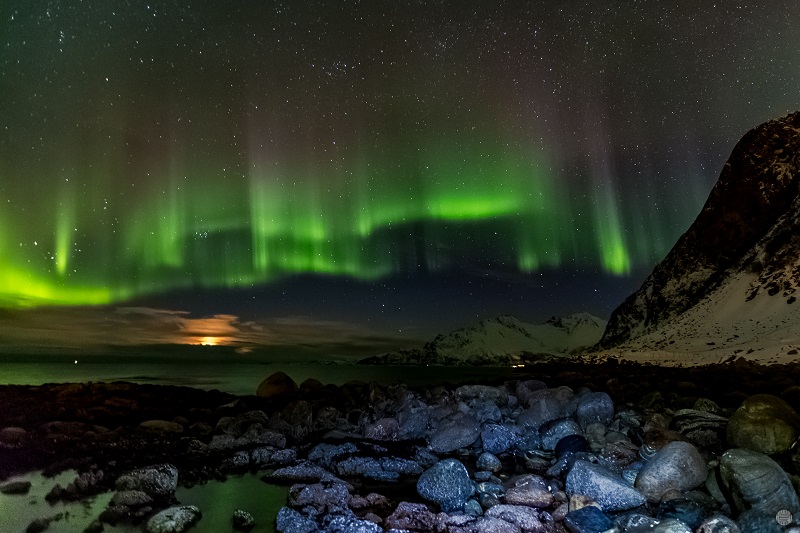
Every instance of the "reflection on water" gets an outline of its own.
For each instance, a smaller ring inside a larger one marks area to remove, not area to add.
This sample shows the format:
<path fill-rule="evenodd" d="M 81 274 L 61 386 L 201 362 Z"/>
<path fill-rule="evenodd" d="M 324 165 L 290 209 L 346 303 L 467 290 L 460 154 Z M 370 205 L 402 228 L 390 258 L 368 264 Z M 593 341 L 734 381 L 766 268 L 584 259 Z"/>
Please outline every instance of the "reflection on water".
<path fill-rule="evenodd" d="M 262 482 L 259 475 L 248 474 L 229 478 L 226 482 L 213 481 L 190 488 L 179 488 L 175 495 L 183 505 L 196 505 L 203 512 L 203 517 L 194 529 L 198 531 L 203 531 L 225 533 L 237 531 L 232 527 L 232 517 L 235 510 L 239 509 L 249 512 L 255 520 L 256 526 L 250 532 L 257 533 L 271 533 L 275 531 L 275 519 L 280 508 L 285 505 L 288 493 L 288 487 L 269 484 Z"/>
<path fill-rule="evenodd" d="M 223 533 L 235 532 L 232 526 L 232 517 L 234 510 L 241 509 L 250 513 L 256 521 L 256 527 L 251 531 L 255 533 L 273 533 L 278 510 L 285 504 L 289 487 L 268 484 L 261 481 L 260 475 L 248 474 L 229 478 L 224 482 L 215 481 L 189 488 L 178 488 L 175 496 L 182 505 L 196 505 L 203 512 L 203 518 L 191 531 Z M 0 485 L 10 481 L 30 481 L 32 485 L 29 493 L 25 495 L 12 495 L 0 494 L 0 533 L 22 533 L 32 521 L 38 518 L 49 518 L 62 513 L 62 518 L 52 524 L 47 531 L 62 532 L 82 532 L 105 509 L 113 493 L 100 494 L 93 499 L 81 502 L 51 504 L 45 500 L 45 495 L 57 484 L 65 486 L 76 478 L 75 471 L 67 471 L 53 478 L 44 478 L 40 473 L 18 476 L 0 483 Z M 141 527 L 121 526 L 112 527 L 105 524 L 104 533 L 126 533 L 141 532 Z"/>

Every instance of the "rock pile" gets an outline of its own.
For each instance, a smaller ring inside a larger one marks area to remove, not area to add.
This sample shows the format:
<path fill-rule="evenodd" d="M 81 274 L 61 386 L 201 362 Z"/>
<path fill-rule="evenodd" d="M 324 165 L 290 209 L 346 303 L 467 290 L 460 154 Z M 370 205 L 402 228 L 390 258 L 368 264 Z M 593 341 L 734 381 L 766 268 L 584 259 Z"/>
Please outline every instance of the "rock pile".
<path fill-rule="evenodd" d="M 358 421 L 339 428 L 353 439 L 344 445 L 319 444 L 311 448 L 303 464 L 307 482 L 293 486 L 289 502 L 278 515 L 278 530 L 287 533 L 318 531 L 504 533 L 570 532 L 581 533 L 612 531 L 621 533 L 738 532 L 782 531 L 795 525 L 800 508 L 789 471 L 795 471 L 788 449 L 798 436 L 795 410 L 776 396 L 756 395 L 745 399 L 738 409 L 721 407 L 707 398 L 696 398 L 692 408 L 674 409 L 645 397 L 639 405 L 616 405 L 607 393 L 561 386 L 550 388 L 540 381 L 525 381 L 496 387 L 473 385 L 453 389 L 435 388 L 422 393 L 403 389 L 387 390 Z M 364 499 L 351 484 L 363 479 L 416 479 L 416 493 L 386 509 L 385 499 L 373 493 L 366 497 L 384 504 L 377 509 L 353 504 Z M 424 438 L 424 442 L 407 441 L 405 457 L 387 456 L 390 444 L 411 436 Z M 375 425 L 397 428 L 395 432 L 373 432 Z M 342 466 L 363 461 L 364 468 L 356 471 Z M 367 453 L 383 456 L 380 461 L 361 457 Z M 282 471 L 276 471 L 270 479 L 282 479 Z"/>
<path fill-rule="evenodd" d="M 77 450 L 95 449 L 96 453 L 67 488 L 56 487 L 47 500 L 78 500 L 105 490 L 115 491 L 109 505 L 87 531 L 102 531 L 103 524 L 134 523 L 148 532 L 178 532 L 202 523 L 202 511 L 175 500 L 175 487 L 238 472 L 262 471 L 266 482 L 291 484 L 288 500 L 276 518 L 277 530 L 286 533 L 337 532 L 544 533 L 745 532 L 796 531 L 800 505 L 797 493 L 800 453 L 795 445 L 800 434 L 797 391 L 790 385 L 781 397 L 727 390 L 706 398 L 694 381 L 667 381 L 670 390 L 653 390 L 646 381 L 617 376 L 597 382 L 599 367 L 592 374 L 562 373 L 564 385 L 550 386 L 540 380 L 509 381 L 501 385 L 434 386 L 420 391 L 399 383 L 388 387 L 353 382 L 340 387 L 305 382 L 296 388 L 283 377 L 262 388 L 262 397 L 222 398 L 218 405 L 183 407 L 177 412 L 148 412 L 149 420 L 166 420 L 181 426 L 182 431 L 153 431 L 154 425 L 131 417 L 129 430 L 112 430 L 117 437 L 131 433 L 130 441 L 108 441 L 106 431 L 86 432 Z M 30 435 L 70 435 L 75 427 L 87 428 L 94 420 L 60 421 L 38 412 L 35 425 L 17 417 L 7 424 L 0 453 L 21 454 Z M 230 524 L 243 532 L 255 526 L 251 516 L 239 509 Z M 31 523 L 31 531 L 41 531 L 60 519 L 56 516 Z M 159 456 L 160 461 L 125 468 L 132 460 Z M 23 493 L 28 487 L 7 483 L 0 492 Z M 606 392 L 574 385 L 605 382 Z M 76 446 L 72 437 L 42 442 Z M 136 444 L 147 452 L 129 457 Z M 102 405 L 124 405 L 107 398 Z M 131 395 L 132 406 L 142 402 Z"/>

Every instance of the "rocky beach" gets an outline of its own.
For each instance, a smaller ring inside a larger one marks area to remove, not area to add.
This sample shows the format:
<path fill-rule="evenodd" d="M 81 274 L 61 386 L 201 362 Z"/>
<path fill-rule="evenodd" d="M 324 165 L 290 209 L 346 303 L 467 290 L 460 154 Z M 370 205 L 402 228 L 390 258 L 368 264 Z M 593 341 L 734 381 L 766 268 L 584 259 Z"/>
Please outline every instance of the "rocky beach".
<path fill-rule="evenodd" d="M 794 445 L 800 433 L 800 364 L 761 366 L 741 359 L 720 364 L 683 368 L 633 364 L 612 360 L 556 362 L 530 366 L 515 380 L 496 383 L 444 384 L 422 388 L 354 382 L 335 387 L 310 379 L 298 385 L 281 372 L 268 376 L 253 396 L 236 396 L 217 391 L 119 382 L 0 387 L 0 492 L 22 498 L 30 486 L 9 480 L 13 475 L 40 470 L 46 475 L 75 470 L 75 480 L 48 493 L 47 501 L 80 501 L 105 492 L 113 495 L 86 531 L 101 531 L 117 524 L 130 524 L 146 532 L 204 531 L 203 510 L 176 499 L 176 489 L 248 472 L 290 488 L 273 526 L 280 532 L 598 532 L 761 532 L 793 530 L 800 507 L 796 490 L 800 460 Z M 67 531 L 57 514 L 31 517 L 26 531 Z M 230 517 L 231 528 L 244 531 L 253 527 L 250 511 L 242 509 Z"/>

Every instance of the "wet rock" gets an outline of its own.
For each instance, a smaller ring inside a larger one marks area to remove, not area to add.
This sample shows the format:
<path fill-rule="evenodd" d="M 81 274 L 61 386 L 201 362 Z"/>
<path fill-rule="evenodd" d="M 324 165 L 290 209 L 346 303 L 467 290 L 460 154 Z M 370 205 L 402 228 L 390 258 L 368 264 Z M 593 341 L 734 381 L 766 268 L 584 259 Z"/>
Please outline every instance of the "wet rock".
<path fill-rule="evenodd" d="M 541 442 L 543 450 L 553 451 L 557 443 L 563 438 L 570 435 L 582 435 L 581 429 L 577 422 L 569 417 L 550 421 L 542 425 L 539 430 L 539 434 L 541 438 Z"/>
<path fill-rule="evenodd" d="M 249 531 L 255 527 L 255 521 L 251 514 L 243 510 L 238 509 L 234 511 L 232 518 L 232 524 L 234 529 L 241 531 Z"/>
<path fill-rule="evenodd" d="M 591 423 L 599 423 L 606 426 L 611 420 L 614 414 L 614 404 L 610 396 L 604 392 L 591 392 L 579 397 L 575 414 L 580 427 L 584 429 Z"/>
<path fill-rule="evenodd" d="M 795 516 L 800 512 L 800 502 L 788 476 L 778 464 L 766 455 L 751 450 L 739 449 L 732 449 L 727 451 L 720 457 L 719 470 L 723 485 L 732 493 L 737 508 L 741 511 L 751 508 L 774 518 L 779 511 L 787 510 Z"/>
<path fill-rule="evenodd" d="M 424 504 L 404 502 L 401 502 L 395 511 L 385 519 L 385 526 L 389 529 L 393 529 L 424 532 L 425 531 L 435 531 L 436 515 L 429 510 Z"/>
<path fill-rule="evenodd" d="M 32 485 L 30 481 L 15 481 L 0 485 L 0 493 L 10 495 L 23 495 L 29 492 Z"/>
<path fill-rule="evenodd" d="M 666 501 L 662 501 L 654 511 L 654 515 L 661 520 L 669 518 L 679 520 L 693 530 L 699 527 L 705 517 L 711 514 L 711 510 L 697 502 L 684 498 L 677 498 Z"/>
<path fill-rule="evenodd" d="M 731 417 L 727 429 L 727 440 L 734 447 L 748 449 L 767 454 L 780 453 L 789 449 L 800 434 L 800 416 L 783 400 L 775 396 L 764 394 L 748 397 Z"/>
<path fill-rule="evenodd" d="M 667 444 L 650 459 L 641 470 L 636 478 L 635 487 L 652 503 L 658 502 L 667 491 L 674 489 L 680 491 L 690 490 L 699 486 L 707 479 L 707 465 L 697 449 L 691 443 L 678 441 Z"/>
<path fill-rule="evenodd" d="M 289 493 L 288 502 L 289 506 L 299 509 L 314 508 L 315 514 L 328 515 L 349 512 L 348 504 L 350 496 L 347 486 L 340 482 L 326 482 L 306 485 L 300 484 L 292 486 Z"/>
<path fill-rule="evenodd" d="M 553 495 L 544 479 L 539 476 L 532 474 L 525 474 L 514 479 L 506 490 L 504 499 L 507 504 L 514 505 L 520 505 L 539 508 L 546 508 L 551 506 L 554 500 Z"/>
<path fill-rule="evenodd" d="M 126 490 L 117 492 L 112 497 L 109 504 L 113 506 L 122 506 L 130 508 L 135 508 L 153 504 L 153 498 L 145 492 L 138 490 Z"/>
<path fill-rule="evenodd" d="M 576 494 L 588 496 L 598 502 L 605 511 L 613 512 L 636 508 L 644 504 L 646 500 L 644 496 L 618 476 L 602 467 L 582 460 L 577 460 L 569 473 L 566 482 L 566 492 L 572 495 Z"/>
<path fill-rule="evenodd" d="M 383 528 L 370 521 L 349 516 L 335 516 L 326 521 L 324 528 L 325 533 L 383 533 Z"/>
<path fill-rule="evenodd" d="M 499 458 L 492 453 L 484 452 L 478 458 L 476 462 L 476 468 L 479 470 L 491 472 L 499 472 L 502 468 L 502 464 Z"/>
<path fill-rule="evenodd" d="M 785 530 L 776 522 L 775 515 L 769 515 L 757 509 L 749 509 L 741 514 L 738 519 L 738 524 L 742 533 L 781 533 Z"/>
<path fill-rule="evenodd" d="M 692 529 L 685 523 L 680 520 L 672 518 L 669 518 L 662 520 L 654 527 L 646 531 L 646 533 L 693 533 Z M 633 533 L 638 533 L 634 531 Z"/>
<path fill-rule="evenodd" d="M 741 533 L 741 530 L 734 520 L 729 517 L 720 514 L 716 514 L 705 519 L 697 528 L 697 533 Z"/>
<path fill-rule="evenodd" d="M 391 457 L 383 457 L 379 458 L 367 457 L 349 457 L 337 463 L 335 469 L 338 475 L 347 477 L 358 476 L 379 481 L 397 481 L 402 476 L 417 476 L 422 473 L 423 469 L 417 462 L 406 459 Z"/>
<path fill-rule="evenodd" d="M 430 437 L 429 444 L 430 448 L 435 452 L 440 453 L 448 453 L 470 445 L 480 436 L 481 430 L 479 423 L 474 417 L 468 414 L 458 413 L 447 419 L 442 421 Z"/>
<path fill-rule="evenodd" d="M 288 404 L 281 412 L 280 417 L 283 422 L 287 425 L 280 428 L 287 436 L 295 440 L 302 440 L 310 434 L 313 430 L 313 410 L 312 406 L 308 401 L 302 400 L 298 400 Z"/>
<path fill-rule="evenodd" d="M 137 490 L 143 492 L 156 499 L 172 496 L 176 490 L 178 481 L 178 472 L 177 468 L 170 464 L 161 464 L 140 469 L 134 470 L 122 475 L 116 480 L 115 487 L 117 491 Z"/>
<path fill-rule="evenodd" d="M 296 465 L 288 466 L 277 469 L 275 471 L 264 476 L 264 479 L 272 481 L 276 480 L 286 482 L 333 482 L 337 481 L 341 482 L 341 480 L 325 469 L 307 461 L 301 461 Z"/>
<path fill-rule="evenodd" d="M 295 510 L 288 507 L 282 507 L 276 518 L 276 528 L 279 533 L 312 533 L 320 531 L 315 521 L 301 514 Z"/>
<path fill-rule="evenodd" d="M 537 428 L 550 421 L 569 416 L 572 410 L 572 405 L 574 398 L 574 393 L 567 387 L 557 387 L 559 388 L 545 389 L 531 392 L 526 403 L 527 409 L 521 413 L 517 419 L 517 424 Z"/>
<path fill-rule="evenodd" d="M 531 507 L 515 505 L 497 505 L 486 511 L 485 516 L 489 518 L 496 518 L 517 526 L 522 532 L 536 532 L 547 531 L 549 526 L 552 524 L 552 519 L 545 514 Z"/>
<path fill-rule="evenodd" d="M 182 533 L 186 531 L 202 518 L 201 510 L 195 506 L 180 506 L 166 509 L 156 514 L 149 519 L 145 525 L 144 530 L 147 533 Z"/>
<path fill-rule="evenodd" d="M 556 445 L 554 451 L 556 457 L 562 457 L 568 454 L 580 452 L 589 452 L 589 443 L 585 437 L 581 435 L 569 435 L 559 440 Z"/>
<path fill-rule="evenodd" d="M 565 520 L 566 525 L 570 532 L 575 533 L 601 533 L 613 528 L 613 523 L 599 508 L 592 506 L 587 506 L 582 508 L 568 513 Z"/>
<path fill-rule="evenodd" d="M 0 429 L 0 446 L 4 445 L 8 447 L 16 447 L 22 445 L 25 441 L 27 439 L 28 433 L 25 429 L 18 427 L 7 427 Z"/>
<path fill-rule="evenodd" d="M 264 380 L 257 388 L 256 395 L 262 398 L 270 398 L 295 392 L 298 390 L 297 384 L 286 374 L 282 372 L 275 372 Z"/>
<path fill-rule="evenodd" d="M 308 455 L 309 460 L 325 468 L 332 469 L 337 458 L 352 456 L 358 452 L 358 447 L 354 444 L 349 442 L 337 445 L 326 443 L 321 443 L 312 448 Z"/>
<path fill-rule="evenodd" d="M 503 453 L 513 448 L 516 444 L 519 438 L 516 426 L 512 426 L 495 424 L 487 424 L 483 429 L 481 433 L 482 444 L 485 451 L 492 454 L 498 454 Z"/>
<path fill-rule="evenodd" d="M 54 517 L 42 518 L 38 518 L 29 523 L 29 524 L 26 528 L 25 533 L 40 533 L 46 530 L 50 527 L 51 523 L 60 520 L 64 515 L 60 513 Z"/>
<path fill-rule="evenodd" d="M 519 404 L 525 407 L 529 407 L 529 398 L 532 393 L 537 391 L 546 389 L 547 385 L 543 382 L 539 380 L 525 380 L 527 381 L 522 381 L 517 384 L 515 391 Z"/>
<path fill-rule="evenodd" d="M 373 423 L 366 426 L 364 433 L 364 437 L 369 439 L 393 441 L 399 439 L 400 429 L 397 418 L 387 417 L 378 420 Z"/>
<path fill-rule="evenodd" d="M 424 436 L 427 430 L 430 417 L 428 411 L 428 406 L 422 401 L 412 397 L 397 413 L 397 417 L 399 426 L 399 438 L 406 439 L 420 438 Z"/>
<path fill-rule="evenodd" d="M 417 483 L 417 493 L 425 499 L 438 504 L 443 512 L 451 512 L 461 510 L 466 502 L 473 492 L 473 487 L 467 471 L 463 464 L 455 459 L 446 459 L 437 463 L 421 475 Z"/>
<path fill-rule="evenodd" d="M 669 424 L 679 432 L 689 441 L 698 446 L 707 448 L 720 446 L 728 423 L 728 419 L 724 417 L 710 412 L 693 409 L 683 409 L 676 412 Z"/>
<path fill-rule="evenodd" d="M 494 387 L 483 385 L 465 385 L 456 389 L 455 394 L 455 398 L 468 404 L 476 401 L 489 401 L 499 406 L 505 406 L 508 402 L 508 391 L 503 387 Z"/>
<path fill-rule="evenodd" d="M 152 433 L 161 434 L 178 434 L 183 433 L 184 429 L 181 424 L 174 422 L 162 420 L 149 420 L 142 422 L 139 426 L 140 430 Z"/>

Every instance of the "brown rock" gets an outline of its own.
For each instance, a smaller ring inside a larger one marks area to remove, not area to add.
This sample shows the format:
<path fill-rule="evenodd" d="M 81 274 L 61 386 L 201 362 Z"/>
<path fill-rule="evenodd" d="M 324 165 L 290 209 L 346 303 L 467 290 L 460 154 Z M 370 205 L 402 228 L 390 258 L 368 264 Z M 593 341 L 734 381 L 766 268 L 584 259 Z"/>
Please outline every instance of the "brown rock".
<path fill-rule="evenodd" d="M 297 384 L 286 373 L 278 371 L 274 373 L 265 379 L 259 386 L 256 393 L 257 396 L 263 398 L 269 398 L 289 393 L 296 392 L 298 388 Z"/>

